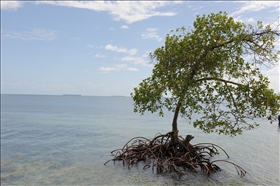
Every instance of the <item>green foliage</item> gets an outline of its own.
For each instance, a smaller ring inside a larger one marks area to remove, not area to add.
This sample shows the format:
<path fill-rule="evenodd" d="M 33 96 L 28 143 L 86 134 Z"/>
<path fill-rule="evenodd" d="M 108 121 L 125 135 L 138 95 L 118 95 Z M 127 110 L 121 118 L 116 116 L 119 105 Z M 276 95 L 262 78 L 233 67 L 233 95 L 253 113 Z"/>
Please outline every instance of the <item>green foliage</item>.
<path fill-rule="evenodd" d="M 241 134 L 243 130 L 250 130 L 259 124 L 253 121 L 257 118 L 266 118 L 272 122 L 275 121 L 280 108 L 280 94 L 274 93 L 272 89 L 269 89 L 269 80 L 261 74 L 259 67 L 263 65 L 270 66 L 277 63 L 280 52 L 274 49 L 274 44 L 279 33 L 268 26 L 265 27 L 259 20 L 256 27 L 239 22 L 235 22 L 233 18 L 222 12 L 215 14 L 197 16 L 196 20 L 193 24 L 193 29 L 187 32 L 184 27 L 177 29 L 166 36 L 165 45 L 157 49 L 149 55 L 154 62 L 154 67 L 152 76 L 143 80 L 131 95 L 134 101 L 134 111 L 142 114 L 146 111 L 155 112 L 159 112 L 159 115 L 164 116 L 163 109 L 166 108 L 170 111 L 175 112 L 178 105 L 180 107 L 179 111 L 182 117 L 186 117 L 192 119 L 193 114 L 201 114 L 201 118 L 193 122 L 194 127 L 197 127 L 207 133 L 214 132 L 232 135 Z M 166 95 L 171 95 L 171 97 L 166 97 Z"/>

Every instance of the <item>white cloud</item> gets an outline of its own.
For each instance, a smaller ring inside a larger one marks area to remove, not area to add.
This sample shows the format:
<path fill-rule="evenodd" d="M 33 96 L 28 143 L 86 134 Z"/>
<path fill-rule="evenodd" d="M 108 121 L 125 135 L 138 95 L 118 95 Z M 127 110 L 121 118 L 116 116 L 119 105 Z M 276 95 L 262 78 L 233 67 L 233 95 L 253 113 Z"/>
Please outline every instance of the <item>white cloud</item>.
<path fill-rule="evenodd" d="M 255 18 L 250 18 L 246 21 L 249 22 L 257 22 L 253 19 Z"/>
<path fill-rule="evenodd" d="M 129 71 L 139 71 L 137 70 L 139 69 L 130 67 L 126 69 Z"/>
<path fill-rule="evenodd" d="M 189 9 L 190 7 L 192 11 L 197 11 L 197 12 L 205 7 L 201 6 L 197 7 L 194 7 L 190 6 Z"/>
<path fill-rule="evenodd" d="M 97 70 L 104 72 L 102 73 L 109 73 L 107 72 L 118 70 L 116 68 L 112 67 L 102 67 Z"/>
<path fill-rule="evenodd" d="M 119 64 L 114 66 L 116 67 L 114 68 L 118 69 L 118 70 L 127 68 L 127 65 L 125 64 Z"/>
<path fill-rule="evenodd" d="M 128 29 L 130 28 L 126 25 L 122 25 L 121 28 L 122 29 Z"/>
<path fill-rule="evenodd" d="M 157 35 L 157 30 L 159 29 L 155 28 L 148 28 L 145 30 L 146 31 L 141 34 L 142 38 L 147 39 L 154 39 L 158 41 L 161 41 L 162 39 L 161 37 Z"/>
<path fill-rule="evenodd" d="M 126 53 L 130 55 L 135 55 L 137 53 L 138 49 L 130 49 L 130 50 L 126 48 L 114 46 L 110 44 L 106 45 L 105 48 L 106 50 L 110 50 L 112 51 Z"/>
<path fill-rule="evenodd" d="M 110 27 L 109 30 L 114 30 L 114 28 L 112 27 Z"/>
<path fill-rule="evenodd" d="M 235 11 L 228 16 L 234 17 L 235 21 L 243 22 L 247 24 L 252 24 L 252 22 L 254 26 L 258 20 L 262 20 L 262 21 L 264 25 L 265 26 L 269 24 L 274 29 L 278 29 L 279 16 L 275 16 L 275 14 L 270 12 L 279 12 L 280 8 L 280 6 L 279 2 L 275 1 L 276 2 L 270 1 L 248 1 L 244 2 L 234 2 L 242 4 L 237 8 L 237 11 Z M 259 14 L 255 14 L 255 17 L 250 17 L 252 12 L 257 12 L 261 11 L 263 10 L 267 11 L 266 16 L 263 17 L 261 13 Z"/>
<path fill-rule="evenodd" d="M 251 18 L 247 18 L 243 16 L 238 15 L 240 16 L 238 16 L 233 19 L 237 22 L 242 22 L 250 24 L 251 23 L 256 23 L 256 20 L 254 18 L 250 17 Z"/>
<path fill-rule="evenodd" d="M 96 46 L 89 44 L 88 43 L 87 47 L 92 48 L 94 48 Z"/>
<path fill-rule="evenodd" d="M 48 41 L 55 40 L 57 37 L 57 31 L 49 30 L 39 28 L 35 28 L 30 31 L 18 32 L 17 32 L 2 30 L 0 31 L 2 32 L 1 39 L 3 38 L 16 39 L 20 39 L 29 41 L 34 40 Z"/>
<path fill-rule="evenodd" d="M 104 58 L 108 56 L 102 55 L 99 53 L 98 53 L 94 56 L 97 58 Z"/>
<path fill-rule="evenodd" d="M 102 67 L 97 70 L 101 71 L 103 73 L 108 73 L 112 71 L 126 70 L 129 71 L 138 71 L 138 69 L 136 68 L 129 67 L 125 64 L 118 64 L 112 67 Z"/>
<path fill-rule="evenodd" d="M 242 3 L 241 7 L 238 8 L 238 10 L 232 13 L 231 16 L 237 15 L 250 12 L 255 12 L 272 7 L 278 9 L 279 9 L 279 2 L 275 1 L 247 1 Z"/>
<path fill-rule="evenodd" d="M 123 20 L 128 24 L 146 19 L 156 16 L 174 16 L 178 13 L 174 12 L 167 11 L 161 12 L 155 10 L 158 8 L 174 4 L 181 3 L 176 1 L 175 2 L 163 1 L 37 1 L 36 4 L 47 4 L 59 6 L 73 7 L 77 8 L 88 9 L 95 11 L 105 11 L 112 15 L 112 18 L 117 21 Z"/>
<path fill-rule="evenodd" d="M 24 2 L 18 1 L 1 1 L 1 9 L 4 10 L 16 10 L 21 7 L 22 7 L 23 3 Z"/>
<path fill-rule="evenodd" d="M 127 68 L 127 65 L 125 64 L 118 64 L 112 67 L 103 67 L 99 68 L 99 71 L 102 71 L 104 73 L 108 73 L 112 71 L 115 71 Z"/>
<path fill-rule="evenodd" d="M 103 46 L 96 46 L 92 44 L 87 44 L 87 47 L 92 48 L 97 48 L 100 49 L 105 47 Z"/>
<path fill-rule="evenodd" d="M 131 62 L 138 65 L 147 66 L 153 66 L 153 65 L 148 63 L 147 59 L 144 59 L 147 57 L 144 55 L 141 57 L 136 57 L 126 56 L 121 59 L 121 61 L 130 62 Z"/>

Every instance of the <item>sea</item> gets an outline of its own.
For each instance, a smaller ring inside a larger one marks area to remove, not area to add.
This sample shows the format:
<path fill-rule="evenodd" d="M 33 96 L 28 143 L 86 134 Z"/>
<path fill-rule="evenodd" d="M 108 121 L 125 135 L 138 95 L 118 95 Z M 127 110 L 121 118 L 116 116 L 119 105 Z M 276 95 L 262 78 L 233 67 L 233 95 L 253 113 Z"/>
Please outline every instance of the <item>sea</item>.
<path fill-rule="evenodd" d="M 178 121 L 179 134 L 183 136 L 190 134 L 194 136 L 191 144 L 204 143 L 213 143 L 223 148 L 230 156 L 228 160 L 242 167 L 247 173 L 244 177 L 240 177 L 232 164 L 221 162 L 216 163 L 222 170 L 209 176 L 202 173 L 189 172 L 180 178 L 174 173 L 168 173 L 158 174 L 151 169 L 143 170 L 143 163 L 138 163 L 129 169 L 120 162 L 111 161 L 104 165 L 106 161 L 112 159 L 111 151 L 121 148 L 132 138 L 137 137 L 153 138 L 158 133 L 164 134 L 171 131 L 172 113 L 167 112 L 163 118 L 157 114 L 148 113 L 142 115 L 133 112 L 133 101 L 131 97 L 117 96 L 106 96 L 52 95 L 21 95 L 1 94 L 1 185 L 164 185 L 245 185 L 279 185 L 279 140 L 280 130 L 277 122 L 270 124 L 266 119 L 260 120 L 261 126 L 253 130 L 246 131 L 241 135 L 233 137 L 213 133 L 206 134 L 191 125 L 192 121 L 180 117 Z M 228 158 L 221 151 L 216 159 L 224 159 Z"/>

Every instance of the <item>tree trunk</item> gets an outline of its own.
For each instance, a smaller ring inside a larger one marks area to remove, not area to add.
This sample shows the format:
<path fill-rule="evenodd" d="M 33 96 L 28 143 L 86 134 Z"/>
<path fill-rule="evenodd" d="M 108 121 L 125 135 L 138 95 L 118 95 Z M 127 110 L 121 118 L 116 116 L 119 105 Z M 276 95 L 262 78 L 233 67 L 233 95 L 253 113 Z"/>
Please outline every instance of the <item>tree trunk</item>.
<path fill-rule="evenodd" d="M 178 132 L 177 121 L 181 105 L 181 103 L 180 98 L 179 100 L 176 107 L 174 114 L 172 125 L 172 134 L 171 139 L 172 143 L 178 143 L 179 137 L 178 139 L 178 134 L 179 130 Z"/>
<path fill-rule="evenodd" d="M 174 114 L 172 125 L 172 129 L 171 142 L 174 143 L 178 143 L 179 141 L 178 133 L 179 131 L 177 125 L 177 121 L 181 106 L 181 98 L 179 98 Z M 198 67 L 198 65 L 196 65 L 194 69 L 193 69 L 190 77 L 190 81 L 193 80 L 194 77 L 196 73 L 196 71 Z"/>

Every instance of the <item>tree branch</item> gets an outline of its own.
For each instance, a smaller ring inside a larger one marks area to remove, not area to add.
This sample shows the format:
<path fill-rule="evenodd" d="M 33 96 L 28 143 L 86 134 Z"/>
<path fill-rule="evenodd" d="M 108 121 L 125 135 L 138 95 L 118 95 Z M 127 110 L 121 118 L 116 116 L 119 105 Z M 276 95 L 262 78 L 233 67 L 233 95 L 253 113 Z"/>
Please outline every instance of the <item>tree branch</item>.
<path fill-rule="evenodd" d="M 220 81 L 226 83 L 228 83 L 241 86 L 244 84 L 237 83 L 232 81 L 226 80 L 219 78 L 209 77 L 205 77 L 207 78 L 202 78 L 195 81 L 197 82 L 207 80 L 213 80 Z"/>
<path fill-rule="evenodd" d="M 268 33 L 272 33 L 278 36 L 280 36 L 280 33 L 276 31 L 272 30 L 263 30 L 265 31 L 258 32 L 254 32 L 250 34 L 244 34 L 244 38 L 240 41 L 245 42 L 250 42 L 261 48 L 265 50 L 265 48 L 261 47 L 256 43 L 252 40 L 248 39 L 249 36 L 261 36 Z M 222 47 L 235 41 L 235 39 L 231 39 L 231 40 L 215 45 L 211 47 L 208 50 L 207 49 L 205 54 L 207 54 L 208 51 L 211 51 L 217 48 Z"/>

